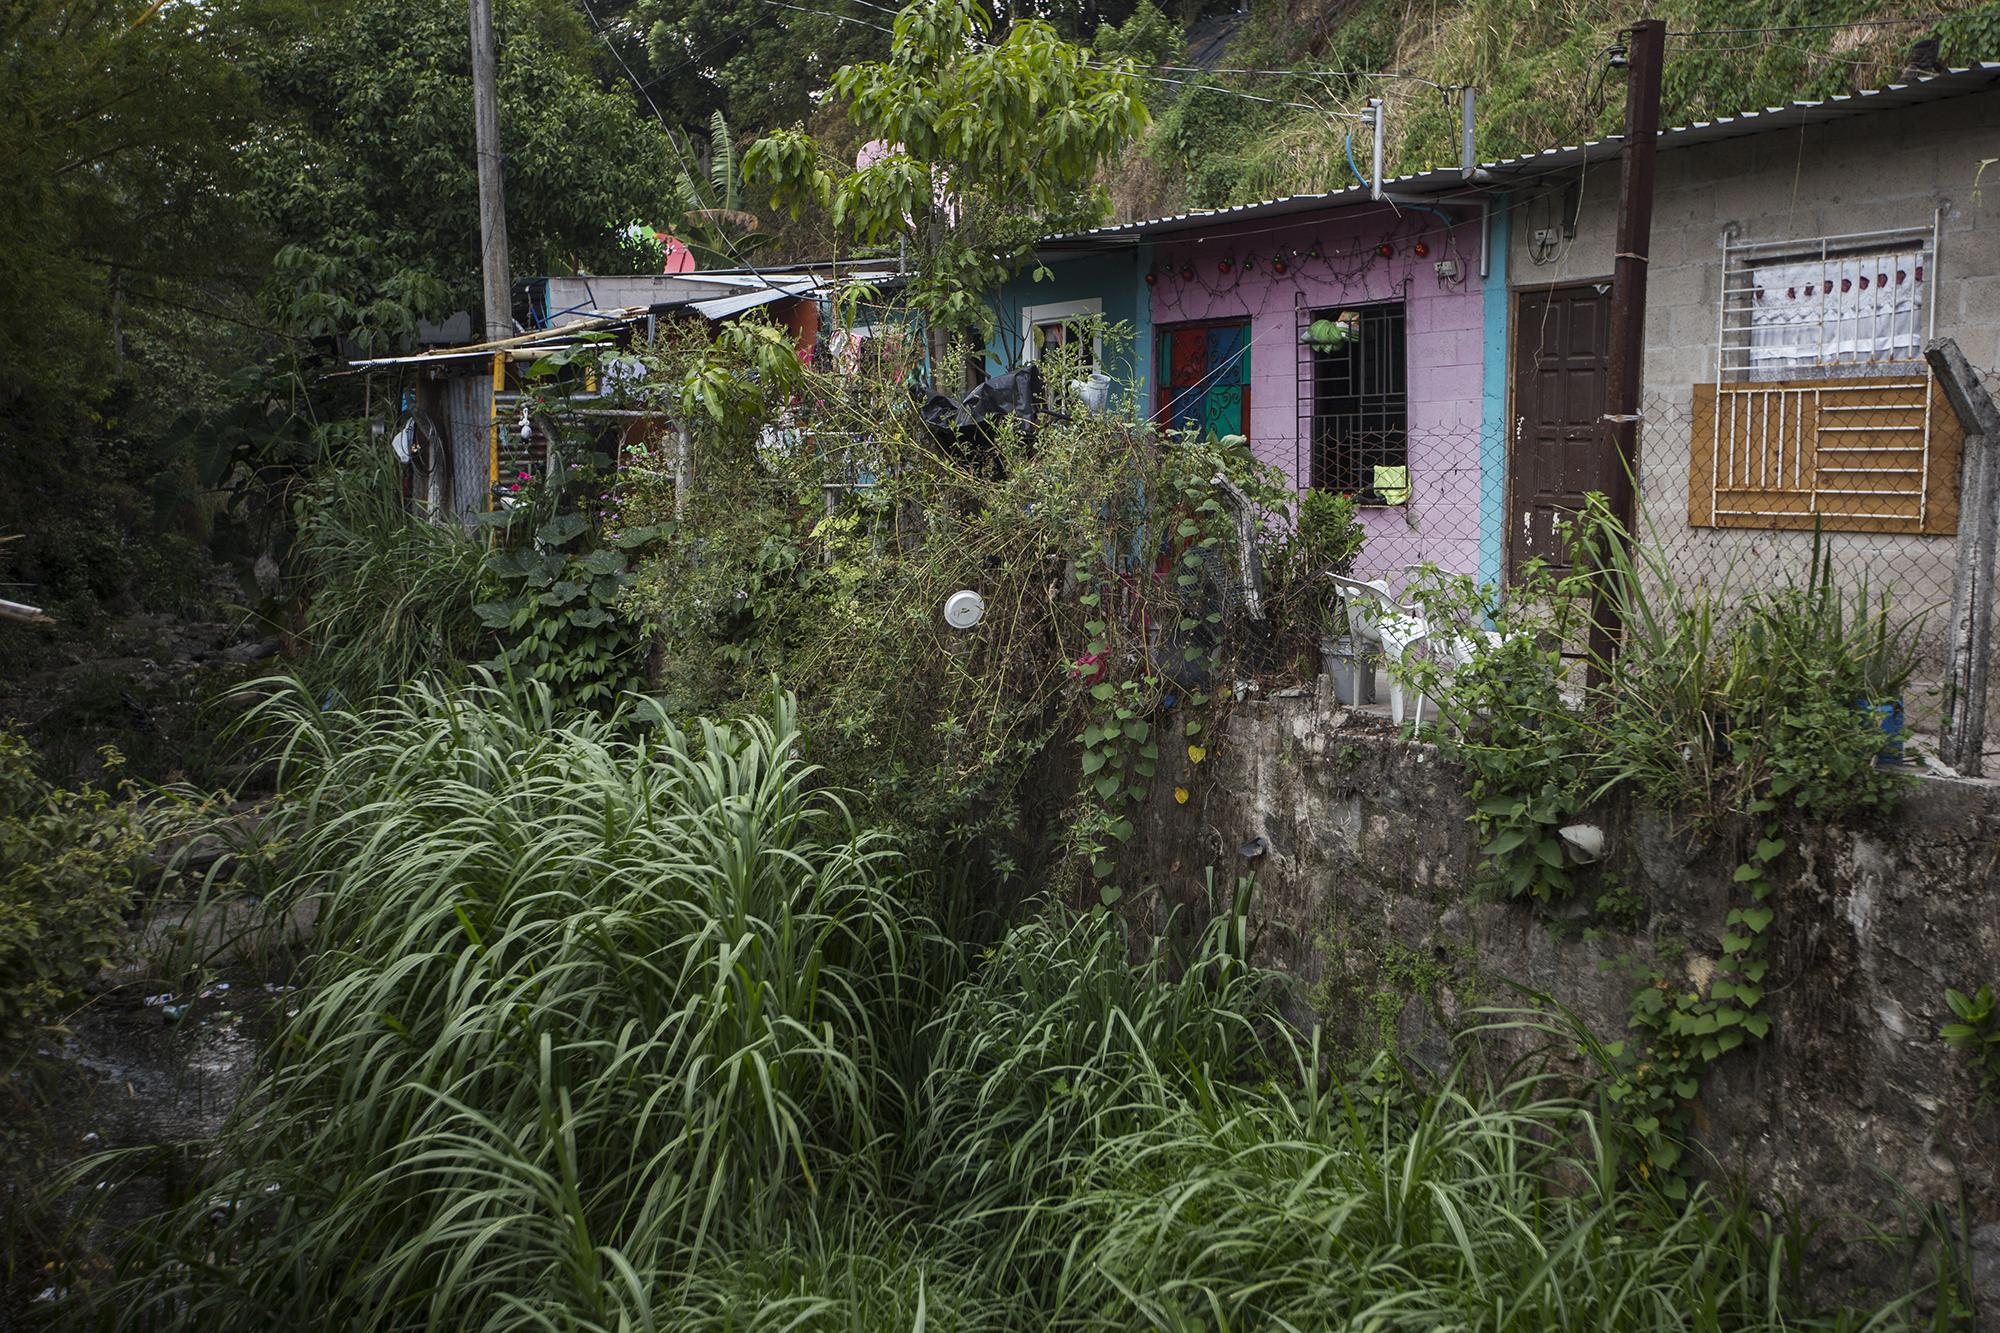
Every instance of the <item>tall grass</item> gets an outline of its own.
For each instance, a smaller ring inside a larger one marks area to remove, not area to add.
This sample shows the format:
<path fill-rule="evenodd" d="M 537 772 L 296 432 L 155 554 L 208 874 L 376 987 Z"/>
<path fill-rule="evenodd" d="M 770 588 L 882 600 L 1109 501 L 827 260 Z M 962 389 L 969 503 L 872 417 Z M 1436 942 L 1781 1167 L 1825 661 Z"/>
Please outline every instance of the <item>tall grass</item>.
<path fill-rule="evenodd" d="M 377 447 L 354 450 L 321 472 L 298 502 L 294 558 L 305 588 L 305 675 L 321 690 L 355 702 L 428 673 L 457 674 L 463 662 L 479 660 L 480 624 L 473 612 L 483 576 L 484 545 L 455 520 L 437 521 L 413 509 L 401 494 L 401 474 L 388 450 Z"/>
<path fill-rule="evenodd" d="M 545 695 L 419 686 L 361 711 L 320 715 L 303 691 L 282 692 L 261 708 L 282 733 L 293 894 L 317 903 L 319 940 L 305 1001 L 277 1044 L 262 1093 L 223 1146 L 229 1163 L 198 1205 L 164 1231 L 184 1267 L 135 1308 L 219 1327 L 389 1327 L 487 1320 L 653 1326 L 651 1277 L 776 1222 L 800 1199 L 869 1178 L 895 1108 L 893 1083 L 878 1076 L 882 1044 L 912 1026 L 910 967 L 927 929 L 899 900 L 896 850 L 855 827 L 835 801 L 811 793 L 786 704 L 764 718 L 685 735 L 663 721 L 628 738 L 626 718 L 557 720 Z"/>
<path fill-rule="evenodd" d="M 1805 575 L 1742 590 L 1733 601 L 1720 588 L 1682 583 L 1654 542 L 1636 546 L 1624 538 L 1614 519 L 1596 510 L 1580 529 L 1580 550 L 1594 560 L 1604 597 L 1625 625 L 1625 642 L 1617 657 L 1592 663 L 1607 682 L 1602 716 L 1594 724 L 1603 751 L 1595 776 L 1604 792 L 1625 783 L 1654 807 L 1703 815 L 1744 808 L 1765 794 L 1823 820 L 1894 804 L 1898 779 L 1875 763 L 1885 743 L 1880 721 L 1866 704 L 1901 699 L 1912 674 L 1924 616 L 1892 618 L 1892 598 L 1872 591 L 1865 578 L 1853 589 L 1842 588 L 1817 533 Z"/>
<path fill-rule="evenodd" d="M 1044 906 L 972 960 L 941 938 L 923 909 L 927 880 L 816 785 L 788 700 L 751 719 L 682 731 L 651 713 L 557 718 L 545 695 L 417 685 L 359 711 L 321 712 L 302 689 L 276 689 L 259 714 L 280 743 L 287 796 L 275 828 L 294 858 L 273 912 L 317 903 L 319 951 L 257 1086 L 181 1204 L 136 1238 L 93 1312 L 103 1325 L 132 1328 L 440 1328 L 778 1330 L 1718 1329 L 1903 1327 L 1905 1309 L 1804 1318 L 1788 1231 L 1706 1197 L 1671 1206 L 1627 1185 L 1592 1109 L 1538 1076 L 1494 1088 L 1465 1077 L 1422 1089 L 1385 1064 L 1352 1085 L 1325 1080 L 1326 1054 L 1276 1021 L 1272 978 L 1245 962 L 1246 890 L 1186 957 L 1129 937 L 1113 917 Z"/>

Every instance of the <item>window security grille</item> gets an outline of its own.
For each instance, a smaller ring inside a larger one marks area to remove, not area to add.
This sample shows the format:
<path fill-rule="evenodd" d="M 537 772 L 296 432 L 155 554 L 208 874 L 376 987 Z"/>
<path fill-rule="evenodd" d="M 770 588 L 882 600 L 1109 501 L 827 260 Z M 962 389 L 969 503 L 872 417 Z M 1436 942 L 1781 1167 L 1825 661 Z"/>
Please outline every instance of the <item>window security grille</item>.
<path fill-rule="evenodd" d="M 1352 494 L 1365 505 L 1403 504 L 1409 494 L 1406 330 L 1405 309 L 1401 303 L 1300 311 L 1301 438 L 1310 442 L 1310 477 L 1313 488 Z M 1305 342 L 1304 333 L 1315 320 L 1338 320 L 1344 311 L 1358 313 L 1357 335 L 1333 351 L 1320 351 Z"/>
<path fill-rule="evenodd" d="M 1718 326 L 1719 362 L 1722 380 L 1764 380 L 1882 374 L 1919 368 L 1922 344 L 1933 330 L 1937 239 L 1935 223 L 1928 227 L 1747 244 L 1726 238 Z"/>
<path fill-rule="evenodd" d="M 1946 535 L 1955 531 L 1959 433 L 1922 359 L 1922 347 L 1934 329 L 1939 213 L 1930 227 L 1832 236 L 1804 242 L 1726 243 L 1718 325 L 1719 378 L 1694 390 L 1689 503 L 1690 526 Z"/>

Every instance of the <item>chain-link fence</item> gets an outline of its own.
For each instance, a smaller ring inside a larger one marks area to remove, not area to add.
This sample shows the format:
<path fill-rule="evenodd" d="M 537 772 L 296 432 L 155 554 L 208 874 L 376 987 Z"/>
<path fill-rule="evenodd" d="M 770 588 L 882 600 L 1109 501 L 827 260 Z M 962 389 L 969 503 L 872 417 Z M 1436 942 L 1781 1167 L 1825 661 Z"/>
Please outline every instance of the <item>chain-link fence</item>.
<path fill-rule="evenodd" d="M 1883 661 L 1885 675 L 1909 669 L 1901 695 L 1911 730 L 1935 737 L 1952 708 L 1947 685 L 1953 638 L 1952 596 L 1961 550 L 1958 534 L 1962 428 L 1928 374 L 1810 382 L 1739 382 L 1697 386 L 1677 397 L 1649 397 L 1643 414 L 1638 482 L 1640 537 L 1658 551 L 1665 574 L 1682 587 L 1708 589 L 1725 608 L 1772 589 L 1823 579 L 1843 596 L 1852 615 L 1881 615 L 1910 648 L 1909 661 Z"/>
<path fill-rule="evenodd" d="M 1840 594 L 1847 616 L 1882 616 L 1909 653 L 1906 664 L 1887 653 L 1881 669 L 1891 679 L 1907 664 L 1909 682 L 1901 691 L 1907 723 L 1919 735 L 1935 736 L 1949 717 L 1953 591 L 1963 545 L 1958 540 L 1963 428 L 1928 372 L 1898 376 L 1699 385 L 1649 397 L 1643 407 L 1638 478 L 1637 534 L 1656 574 L 1688 593 L 1705 594 L 1725 618 L 1755 597 L 1818 579 Z M 1401 597 L 1425 564 L 1503 586 L 1532 557 L 1563 567 L 1562 526 L 1590 491 L 1608 489 L 1615 461 L 1589 426 L 1521 422 L 1506 441 L 1478 422 L 1425 422 L 1413 407 L 1410 429 L 1377 445 L 1362 475 L 1341 477 L 1362 502 L 1367 539 L 1356 563 L 1356 577 L 1384 581 Z M 1304 419 L 1295 463 L 1301 485 L 1315 484 L 1331 451 Z M 1989 683 L 1989 710 L 2000 712 Z"/>

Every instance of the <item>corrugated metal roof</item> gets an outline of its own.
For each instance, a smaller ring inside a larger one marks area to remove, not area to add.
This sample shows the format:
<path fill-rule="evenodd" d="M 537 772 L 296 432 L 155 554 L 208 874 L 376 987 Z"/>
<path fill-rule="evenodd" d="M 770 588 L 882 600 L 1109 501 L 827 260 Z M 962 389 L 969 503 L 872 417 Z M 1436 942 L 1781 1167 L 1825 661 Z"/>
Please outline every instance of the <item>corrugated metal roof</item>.
<path fill-rule="evenodd" d="M 1924 79 L 1815 100 L 1806 100 L 1661 130 L 1658 150 L 1669 151 L 1727 139 L 1794 128 L 2000 88 L 2000 62 L 1984 62 Z M 1280 197 L 1251 204 L 1179 214 L 1052 236 L 1041 242 L 1042 249 L 1089 249 L 1240 221 L 1259 220 L 1371 203 L 1371 189 L 1359 185 L 1338 191 Z M 1610 137 L 1482 164 L 1470 181 L 1456 168 L 1404 176 L 1384 182 L 1384 190 L 1392 195 L 1437 197 L 1455 190 L 1484 189 L 1617 156 L 1623 136 Z"/>
<path fill-rule="evenodd" d="M 459 347 L 434 349 L 414 354 L 353 360 L 348 364 L 353 370 L 398 365 L 413 365 L 461 360 L 476 357 L 488 357 L 498 352 L 530 351 L 573 342 L 581 334 L 642 318 L 649 312 L 642 306 L 593 313 L 563 327 L 531 331 L 503 339 L 480 342 Z"/>
<path fill-rule="evenodd" d="M 505 339 L 406 355 L 350 361 L 350 369 L 447 362 L 488 356 L 497 351 L 520 352 L 546 351 L 574 342 L 580 334 L 615 326 L 636 323 L 649 315 L 687 309 L 710 320 L 720 320 L 785 298 L 811 298 L 836 288 L 831 272 L 794 269 L 784 272 L 717 271 L 673 276 L 697 280 L 693 291 L 685 281 L 671 288 L 677 295 L 654 303 L 564 311 L 562 323 Z M 892 268 L 851 269 L 839 275 L 840 281 L 879 285 L 894 282 L 900 275 Z M 722 295 L 699 296 L 699 287 L 722 291 Z"/>
<path fill-rule="evenodd" d="M 1814 100 L 1803 100 L 1661 130 L 1657 150 L 1664 152 L 1735 138 L 1790 129 L 1906 107 L 2000 88 L 2000 62 L 1983 62 L 1973 66 L 1955 69 L 1928 78 Z M 1508 178 L 1543 174 L 1616 156 L 1622 147 L 1623 135 L 1609 137 L 1483 164 L 1479 171 Z"/>
<path fill-rule="evenodd" d="M 1241 220 L 1261 219 L 1371 202 L 1373 197 L 1370 187 L 1359 185 L 1330 193 L 1284 196 L 1254 203 L 1184 213 L 1049 237 L 1039 243 L 1044 247 L 1104 240 L 1125 240 L 1189 230 Z M 1453 190 L 1474 188 L 1457 168 L 1403 176 L 1384 182 L 1384 190 L 1390 194 L 1437 196 Z"/>
<path fill-rule="evenodd" d="M 711 320 L 720 320 L 741 312 L 793 296 L 807 294 L 811 288 L 809 283 L 804 289 L 797 291 L 782 290 L 775 287 L 754 289 L 724 297 L 692 302 L 688 308 Z"/>

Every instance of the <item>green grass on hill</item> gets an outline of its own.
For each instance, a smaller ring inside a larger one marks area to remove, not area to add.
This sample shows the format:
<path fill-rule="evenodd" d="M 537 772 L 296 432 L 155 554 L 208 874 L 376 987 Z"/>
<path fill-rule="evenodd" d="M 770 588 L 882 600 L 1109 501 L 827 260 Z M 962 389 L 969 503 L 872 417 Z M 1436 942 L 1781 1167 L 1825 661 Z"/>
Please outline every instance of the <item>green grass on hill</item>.
<path fill-rule="evenodd" d="M 1121 217 L 1242 203 L 1285 194 L 1336 189 L 1357 182 L 1347 158 L 1348 142 L 1365 170 L 1369 148 L 1366 130 L 1348 116 L 1377 94 L 1389 102 L 1391 174 L 1453 164 L 1459 156 L 1459 109 L 1452 85 L 1479 89 L 1478 154 L 1487 161 L 1617 131 L 1623 117 L 1623 76 L 1606 71 L 1604 54 L 1621 28 L 1646 15 L 1666 20 L 1670 36 L 1663 87 L 1663 124 L 1671 124 L 1894 82 L 1901 76 L 1913 44 L 1935 36 L 1945 64 L 2000 58 L 2000 3 L 1857 0 L 1429 0 L 1255 0 L 1218 64 L 1224 68 L 1346 72 L 1200 75 L 1201 88 L 1165 89 L 1146 140 L 1113 187 Z M 1247 100 L 1238 93 L 1324 108 L 1325 113 Z M 1730 30 L 1853 23 L 1759 34 Z M 1373 70 L 1413 76 L 1395 81 L 1353 76 Z"/>

